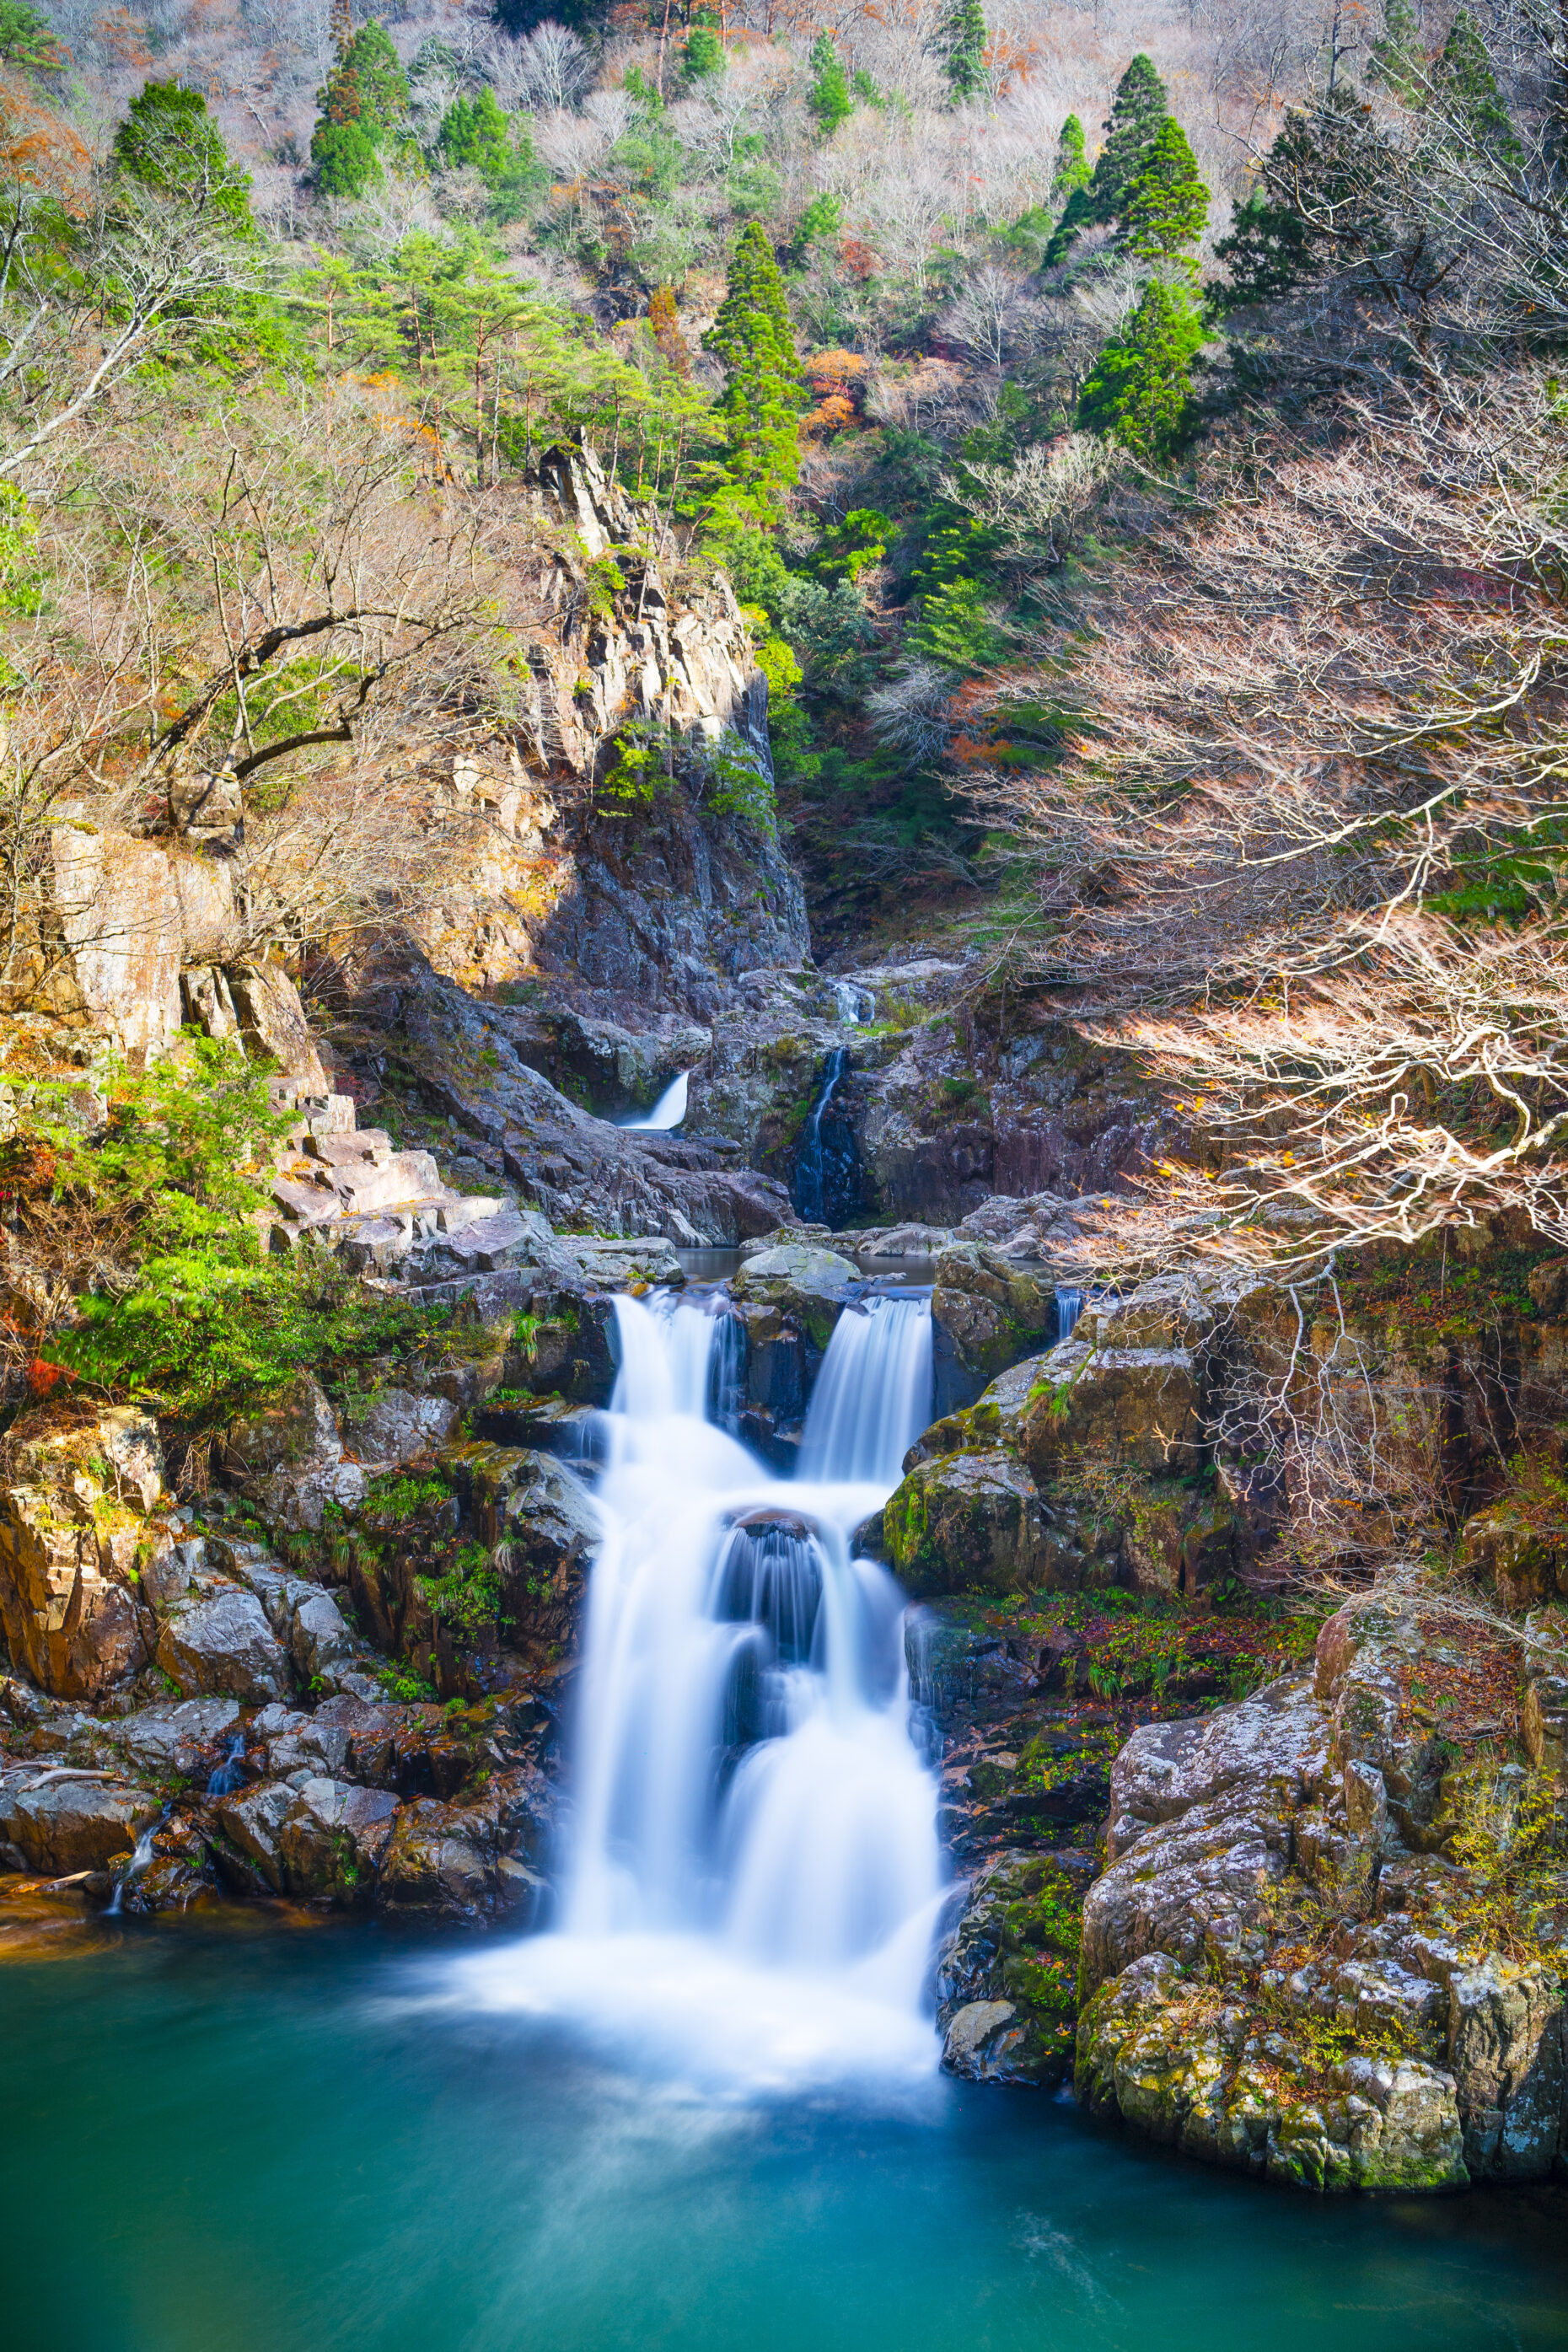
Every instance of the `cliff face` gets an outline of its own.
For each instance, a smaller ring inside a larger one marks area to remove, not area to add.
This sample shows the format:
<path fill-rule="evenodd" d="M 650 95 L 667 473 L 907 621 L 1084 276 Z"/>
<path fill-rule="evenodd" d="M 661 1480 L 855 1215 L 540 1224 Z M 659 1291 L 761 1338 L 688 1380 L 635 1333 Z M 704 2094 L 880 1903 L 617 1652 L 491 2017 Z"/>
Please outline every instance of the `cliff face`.
<path fill-rule="evenodd" d="M 446 790 L 451 812 L 468 820 L 469 850 L 416 932 L 435 970 L 471 990 L 529 988 L 551 1005 L 645 1028 L 680 1014 L 706 1023 L 733 1001 L 737 975 L 760 967 L 800 965 L 811 951 L 802 886 L 773 834 L 716 806 L 711 760 L 748 762 L 771 793 L 766 687 L 734 596 L 722 574 L 692 581 L 657 553 L 658 530 L 605 476 L 591 452 L 549 452 L 531 489 L 542 544 L 521 691 L 510 734 L 458 760 Z M 615 776 L 626 744 L 653 757 L 633 778 Z M 665 753 L 667 728 L 679 747 Z"/>

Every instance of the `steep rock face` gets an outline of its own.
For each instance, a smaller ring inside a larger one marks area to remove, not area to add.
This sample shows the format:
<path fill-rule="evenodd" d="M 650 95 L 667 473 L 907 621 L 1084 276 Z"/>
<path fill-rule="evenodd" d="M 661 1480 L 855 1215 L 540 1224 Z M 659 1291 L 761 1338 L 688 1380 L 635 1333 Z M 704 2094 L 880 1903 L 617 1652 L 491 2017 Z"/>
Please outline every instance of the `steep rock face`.
<path fill-rule="evenodd" d="M 1313 1676 L 1283 1680 L 1205 1720 L 1152 1726 L 1131 1738 L 1113 1766 L 1107 1867 L 1084 1903 L 1078 2080 L 1080 2096 L 1198 2156 L 1313 2189 L 1442 2188 L 1470 2179 L 1542 2179 L 1558 2165 L 1564 2118 L 1563 1992 L 1545 1954 L 1496 1948 L 1494 1875 L 1510 1865 L 1487 1856 L 1484 1825 L 1508 1799 L 1509 1778 L 1444 1767 L 1444 1752 L 1412 1714 L 1410 1694 L 1439 1670 L 1417 1620 L 1398 1607 L 1351 1603 L 1323 1627 Z"/>
<path fill-rule="evenodd" d="M 771 782 L 766 688 L 733 594 L 721 574 L 703 583 L 682 577 L 679 563 L 633 551 L 658 543 L 658 525 L 606 478 L 592 452 L 550 451 L 524 494 L 538 513 L 540 551 L 533 624 L 525 641 L 528 669 L 510 739 L 459 759 L 448 787 L 453 810 L 476 821 L 474 847 L 418 931 L 436 970 L 476 991 L 542 979 L 552 1007 L 619 1022 L 634 1034 L 657 1034 L 659 1016 L 709 1018 L 728 1001 L 736 975 L 757 967 L 799 965 L 810 953 L 801 883 L 771 833 L 724 814 L 712 797 L 711 756 L 725 741 Z M 617 733 L 669 727 L 686 747 L 668 773 L 653 772 L 647 793 L 595 801 Z"/>

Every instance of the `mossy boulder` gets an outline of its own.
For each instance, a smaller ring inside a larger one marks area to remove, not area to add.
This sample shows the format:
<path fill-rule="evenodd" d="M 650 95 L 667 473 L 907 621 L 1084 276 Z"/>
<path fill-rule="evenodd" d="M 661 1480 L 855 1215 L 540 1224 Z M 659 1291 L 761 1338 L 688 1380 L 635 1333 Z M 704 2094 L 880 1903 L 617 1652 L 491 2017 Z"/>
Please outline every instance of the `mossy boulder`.
<path fill-rule="evenodd" d="M 1172 1473 L 1191 1469 L 1203 1458 L 1202 1379 L 1198 1357 L 1186 1349 L 1106 1349 L 1069 1339 L 1045 1357 L 1034 1393 L 1016 1433 L 1019 1452 L 1040 1485 L 1078 1454 L 1096 1455 L 1142 1469 Z"/>
<path fill-rule="evenodd" d="M 1047 1276 L 1020 1266 L 984 1242 L 963 1242 L 943 1248 L 935 1259 L 932 1311 L 936 1406 L 939 1415 L 972 1403 L 996 1375 L 1038 1350 L 1056 1335 L 1055 1284 Z"/>
<path fill-rule="evenodd" d="M 771 1307 L 797 1325 L 816 1349 L 824 1350 L 860 1276 L 855 1263 L 833 1251 L 806 1244 L 784 1243 L 752 1255 L 742 1265 L 731 1286 L 737 1302 Z"/>
<path fill-rule="evenodd" d="M 1011 1454 L 998 1447 L 942 1454 L 914 1466 L 884 1507 L 881 1540 L 886 1559 L 905 1587 L 915 1598 L 970 1590 L 1004 1593 L 1021 1592 L 1039 1580 L 1045 1538 L 1039 1495 L 1026 1469 Z"/>
<path fill-rule="evenodd" d="M 942 2064 L 952 2073 L 974 2080 L 1052 2085 L 1065 2079 L 1073 2063 L 1076 1973 L 1081 1885 L 1048 1855 L 1008 1849 L 978 1873 L 958 1921 L 939 1948 L 937 1961 L 938 2024 L 943 2037 Z"/>

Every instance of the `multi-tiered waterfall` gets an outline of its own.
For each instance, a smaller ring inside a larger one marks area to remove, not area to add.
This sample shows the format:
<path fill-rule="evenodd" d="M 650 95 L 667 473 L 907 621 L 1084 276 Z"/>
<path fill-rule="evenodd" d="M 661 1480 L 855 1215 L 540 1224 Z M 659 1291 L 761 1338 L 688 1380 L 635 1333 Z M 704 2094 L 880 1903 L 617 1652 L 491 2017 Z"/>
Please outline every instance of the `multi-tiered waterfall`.
<path fill-rule="evenodd" d="M 611 2037 L 657 2042 L 709 2072 L 776 2081 L 868 2067 L 923 2068 L 935 2061 L 921 1995 L 941 1885 L 933 1782 L 910 1738 L 900 1593 L 884 1568 L 854 1554 L 853 1531 L 886 1498 L 931 1408 L 931 1324 L 925 1301 L 880 1298 L 841 1317 L 819 1376 L 795 1481 L 773 1477 L 723 1426 L 725 1325 L 721 1298 L 617 1300 L 621 1359 L 597 1494 L 605 1534 L 593 1575 L 574 1742 L 573 1809 L 559 1929 L 462 1966 L 482 1999 L 586 2016 Z"/>

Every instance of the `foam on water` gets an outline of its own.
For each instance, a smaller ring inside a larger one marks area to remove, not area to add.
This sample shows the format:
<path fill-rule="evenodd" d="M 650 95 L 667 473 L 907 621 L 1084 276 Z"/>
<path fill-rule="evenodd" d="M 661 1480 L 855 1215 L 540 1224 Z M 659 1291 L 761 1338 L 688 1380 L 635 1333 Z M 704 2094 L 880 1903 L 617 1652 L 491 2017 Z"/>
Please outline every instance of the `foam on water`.
<path fill-rule="evenodd" d="M 931 1936 L 942 1892 L 933 1780 L 911 1741 L 901 1595 L 884 1568 L 853 1555 L 852 1533 L 885 1499 L 931 1410 L 931 1332 L 927 1302 L 891 1298 L 841 1317 L 820 1373 L 796 1481 L 776 1478 L 708 1414 L 724 1333 L 721 1304 L 664 1296 L 616 1301 L 621 1360 L 597 1497 L 605 1533 L 591 1579 L 572 1760 L 570 1827 L 560 1930 L 459 1961 L 454 1989 L 474 2007 L 574 2020 L 591 2039 L 736 2090 L 931 2072 L 937 2049 L 924 1998 Z"/>

